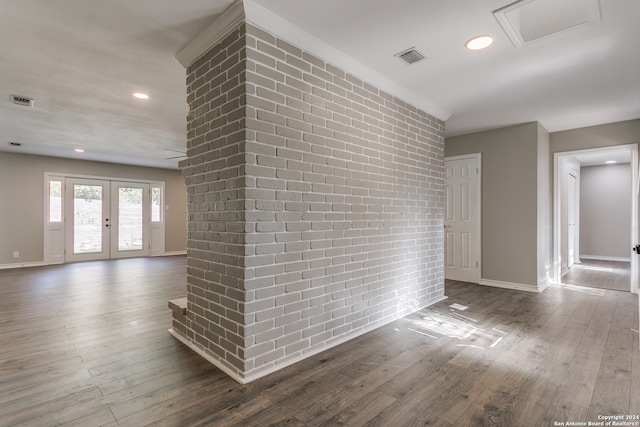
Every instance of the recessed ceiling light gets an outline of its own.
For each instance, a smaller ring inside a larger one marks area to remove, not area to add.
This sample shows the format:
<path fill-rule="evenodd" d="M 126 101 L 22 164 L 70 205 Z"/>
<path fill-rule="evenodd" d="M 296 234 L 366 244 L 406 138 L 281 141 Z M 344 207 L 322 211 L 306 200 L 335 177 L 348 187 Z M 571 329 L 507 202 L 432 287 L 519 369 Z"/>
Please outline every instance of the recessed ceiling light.
<path fill-rule="evenodd" d="M 147 99 L 150 97 L 147 94 L 139 92 L 137 92 L 133 94 L 133 96 L 139 99 Z"/>
<path fill-rule="evenodd" d="M 614 160 L 613 160 L 609 160 L 604 163 L 609 164 L 614 164 L 618 162 Z"/>
<path fill-rule="evenodd" d="M 77 148 L 73 151 L 80 153 L 83 153 L 84 151 L 84 149 L 81 149 Z"/>
<path fill-rule="evenodd" d="M 477 36 L 469 40 L 465 43 L 465 47 L 471 50 L 479 50 L 489 47 L 493 42 L 493 38 L 489 36 L 483 35 L 481 36 Z"/>

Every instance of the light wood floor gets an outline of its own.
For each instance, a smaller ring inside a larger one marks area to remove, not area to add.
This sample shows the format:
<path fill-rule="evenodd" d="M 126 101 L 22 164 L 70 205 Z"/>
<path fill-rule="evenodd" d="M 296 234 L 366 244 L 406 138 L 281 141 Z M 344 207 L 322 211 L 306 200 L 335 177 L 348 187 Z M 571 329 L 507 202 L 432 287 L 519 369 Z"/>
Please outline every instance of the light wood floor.
<path fill-rule="evenodd" d="M 245 386 L 236 383 L 166 333 L 171 321 L 167 300 L 184 294 L 185 258 L 179 257 L 80 263 L 61 266 L 0 271 L 0 426 L 193 426 L 257 426 L 278 425 L 297 426 L 342 425 L 399 426 L 412 425 L 451 426 L 553 426 L 555 421 L 596 421 L 598 415 L 640 414 L 640 355 L 638 339 L 638 298 L 630 293 L 577 287 L 549 287 L 541 295 L 448 281 L 446 288 L 449 299 Z"/>
<path fill-rule="evenodd" d="M 630 262 L 595 260 L 584 259 L 578 264 L 574 264 L 566 275 L 562 278 L 562 282 L 568 284 L 598 288 L 616 290 L 630 292 Z"/>

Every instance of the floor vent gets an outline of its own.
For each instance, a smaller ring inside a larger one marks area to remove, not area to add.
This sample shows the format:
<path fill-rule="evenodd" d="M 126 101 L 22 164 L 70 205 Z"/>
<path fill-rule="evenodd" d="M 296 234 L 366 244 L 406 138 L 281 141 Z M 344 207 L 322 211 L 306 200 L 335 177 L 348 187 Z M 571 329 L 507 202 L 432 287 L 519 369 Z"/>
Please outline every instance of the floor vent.
<path fill-rule="evenodd" d="M 405 62 L 410 65 L 425 59 L 427 57 L 421 53 L 414 48 L 411 48 L 395 55 L 397 57 Z"/>
<path fill-rule="evenodd" d="M 10 98 L 11 102 L 17 105 L 28 107 L 33 107 L 34 105 L 34 99 L 22 96 L 14 95 L 10 95 Z"/>

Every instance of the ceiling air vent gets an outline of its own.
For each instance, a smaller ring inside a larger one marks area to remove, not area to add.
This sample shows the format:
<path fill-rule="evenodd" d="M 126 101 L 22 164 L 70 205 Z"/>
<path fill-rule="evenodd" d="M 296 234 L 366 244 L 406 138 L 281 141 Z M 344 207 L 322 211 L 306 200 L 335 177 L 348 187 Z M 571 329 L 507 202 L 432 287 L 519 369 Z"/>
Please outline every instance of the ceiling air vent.
<path fill-rule="evenodd" d="M 413 64 L 422 60 L 426 58 L 425 56 L 414 48 L 411 48 L 395 55 L 395 56 L 404 61 L 408 64 Z"/>
<path fill-rule="evenodd" d="M 29 107 L 33 107 L 34 105 L 34 99 L 22 96 L 14 95 L 10 95 L 10 98 L 11 102 L 17 105 Z"/>

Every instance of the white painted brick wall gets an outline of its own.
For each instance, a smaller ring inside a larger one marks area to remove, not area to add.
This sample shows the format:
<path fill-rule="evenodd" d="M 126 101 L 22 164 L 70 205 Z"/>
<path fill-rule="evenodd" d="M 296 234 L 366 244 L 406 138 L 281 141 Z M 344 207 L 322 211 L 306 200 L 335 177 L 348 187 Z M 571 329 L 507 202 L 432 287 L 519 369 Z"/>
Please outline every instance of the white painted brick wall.
<path fill-rule="evenodd" d="M 284 336 L 273 335 L 274 350 L 285 347 L 285 353 L 273 352 L 247 360 L 248 374 L 266 370 L 382 324 L 426 305 L 443 296 L 443 123 L 365 82 L 262 30 L 248 25 L 248 93 L 257 94 L 248 101 L 249 116 L 257 119 L 248 122 L 247 145 L 255 156 L 248 157 L 256 178 L 254 187 L 275 189 L 274 201 L 285 201 L 284 205 L 262 204 L 261 211 L 275 212 L 275 221 L 285 226 L 265 228 L 257 221 L 248 221 L 249 235 L 268 235 L 268 253 L 274 255 L 272 268 L 255 268 L 253 276 L 262 283 L 252 288 L 256 299 L 274 301 L 276 306 L 262 310 L 257 306 L 245 307 L 258 323 L 266 313 L 278 313 L 273 319 L 273 332 L 284 327 Z M 256 245 L 253 257 L 259 257 L 260 245 Z"/>
<path fill-rule="evenodd" d="M 262 300 L 248 302 L 244 291 L 245 267 L 245 216 L 248 211 L 244 200 L 245 178 L 246 89 L 244 59 L 246 55 L 244 24 L 187 69 L 187 100 L 190 106 L 188 121 L 188 159 L 181 163 L 188 194 L 188 239 L 187 244 L 188 262 L 187 281 L 188 305 L 186 338 L 231 370 L 241 375 L 246 371 L 246 327 L 250 319 L 253 336 L 264 331 L 264 326 L 257 323 L 254 314 L 249 320 L 244 317 L 245 304 L 252 304 L 255 310 L 266 310 L 268 302 Z"/>
<path fill-rule="evenodd" d="M 188 159 L 181 163 L 188 190 L 188 308 L 186 337 L 241 377 L 260 375 L 402 316 L 441 298 L 444 292 L 443 225 L 444 194 L 443 189 L 443 122 L 366 83 L 366 76 L 353 76 L 273 35 L 245 23 L 189 68 L 187 80 L 190 111 L 188 123 Z"/>

